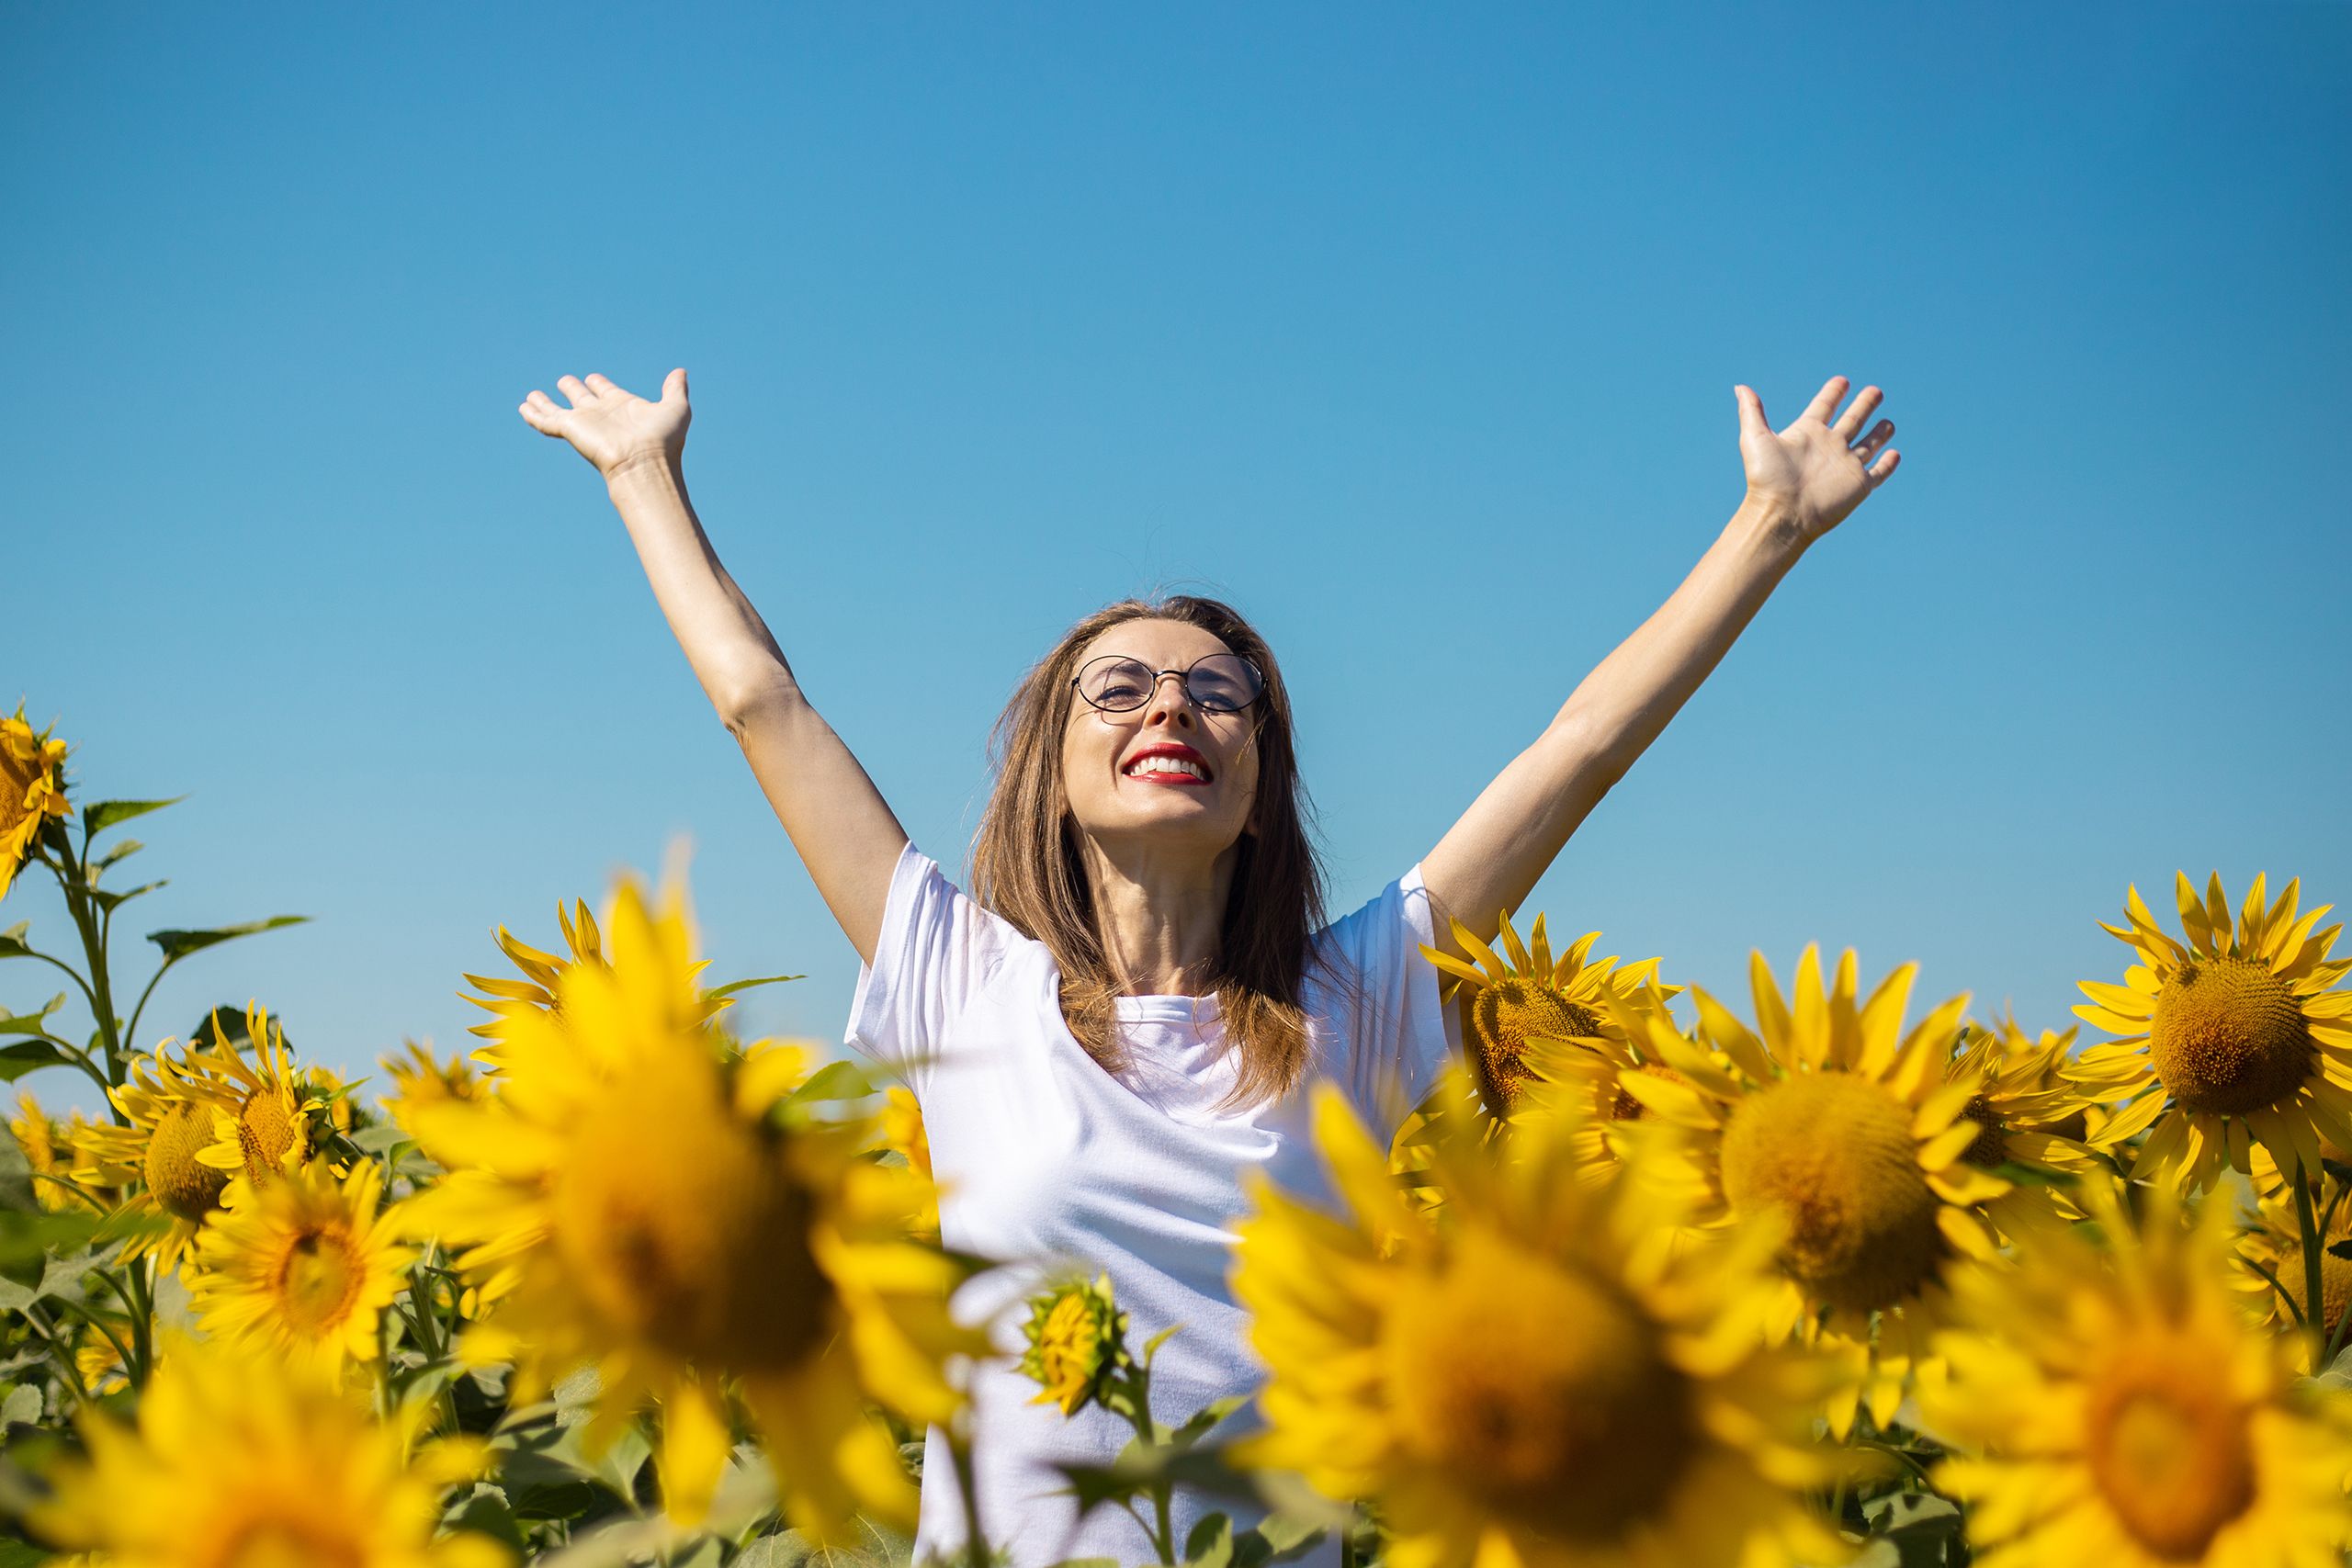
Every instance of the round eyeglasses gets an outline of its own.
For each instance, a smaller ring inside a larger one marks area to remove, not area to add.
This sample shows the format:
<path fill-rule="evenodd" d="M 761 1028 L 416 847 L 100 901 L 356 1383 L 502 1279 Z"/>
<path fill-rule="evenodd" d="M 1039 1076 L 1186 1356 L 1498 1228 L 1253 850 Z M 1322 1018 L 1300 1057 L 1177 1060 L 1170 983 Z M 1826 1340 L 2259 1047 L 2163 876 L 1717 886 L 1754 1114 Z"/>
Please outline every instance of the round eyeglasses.
<path fill-rule="evenodd" d="M 1225 714 L 1239 712 L 1257 700 L 1263 691 L 1263 676 L 1247 658 L 1228 652 L 1205 656 L 1183 670 L 1155 671 L 1145 661 L 1127 656 L 1105 655 L 1088 661 L 1071 681 L 1080 697 L 1098 710 L 1118 713 L 1136 711 L 1149 703 L 1161 677 L 1174 674 L 1192 703 L 1204 712 Z"/>

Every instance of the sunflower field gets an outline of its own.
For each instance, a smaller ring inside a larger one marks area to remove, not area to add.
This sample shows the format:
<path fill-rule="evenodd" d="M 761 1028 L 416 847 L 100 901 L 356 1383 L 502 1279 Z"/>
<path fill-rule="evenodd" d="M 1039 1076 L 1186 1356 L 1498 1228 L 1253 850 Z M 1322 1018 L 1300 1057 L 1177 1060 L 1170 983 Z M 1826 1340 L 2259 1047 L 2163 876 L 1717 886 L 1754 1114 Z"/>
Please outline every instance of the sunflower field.
<path fill-rule="evenodd" d="M 1136 1520 L 1132 1562 L 1238 1568 L 1299 1558 L 1408 1568 L 1677 1568 L 1986 1563 L 1987 1568 L 2332 1568 L 2352 1543 L 2352 994 L 2326 909 L 2258 875 L 2241 896 L 2181 876 L 2166 919 L 2126 892 L 2116 958 L 2063 1030 L 1973 1015 L 1965 996 L 1914 1007 L 1910 964 L 1868 984 L 1854 953 L 1752 964 L 1746 998 L 1668 984 L 1662 962 L 1595 957 L 1596 933 L 1555 953 L 1543 920 L 1430 955 L 1464 1022 L 1464 1064 L 1386 1143 L 1325 1093 L 1315 1123 L 1340 1207 L 1259 1187 L 1231 1279 L 1270 1373 L 1247 1437 L 1218 1440 L 1237 1401 L 1163 1410 L 1108 1276 L 1061 1281 L 1031 1300 L 1020 1369 L 1065 1416 L 1096 1404 L 1136 1431 L 1116 1462 L 1069 1473 L 1078 1497 Z M 292 920 L 148 934 L 157 958 L 126 1012 L 110 944 L 121 863 L 141 847 L 114 830 L 169 801 L 78 800 L 62 739 L 0 715 L 0 899 L 21 876 L 55 881 L 71 930 L 0 929 L 0 981 L 62 970 L 71 987 L 33 1011 L 0 1007 L 0 1077 L 78 1075 L 98 1111 L 57 1118 L 20 1092 L 0 1152 L 0 1562 L 238 1568 L 907 1562 L 924 1431 L 938 1427 L 969 1498 L 962 1386 L 988 1341 L 950 1315 L 949 1294 L 991 1263 L 945 1248 L 914 1101 L 813 1046 L 738 1037 L 729 1013 L 749 980 L 707 986 L 682 886 L 618 886 L 600 912 L 571 904 L 543 950 L 500 928 L 498 972 L 469 976 L 478 1043 L 452 1057 L 410 1043 L 365 1084 L 302 1057 L 268 1006 L 220 1007 L 170 1038 L 145 1021 L 156 978 L 187 959 Z M 1237 1500 L 1178 1540 L 1167 1502 L 1179 1484 Z"/>

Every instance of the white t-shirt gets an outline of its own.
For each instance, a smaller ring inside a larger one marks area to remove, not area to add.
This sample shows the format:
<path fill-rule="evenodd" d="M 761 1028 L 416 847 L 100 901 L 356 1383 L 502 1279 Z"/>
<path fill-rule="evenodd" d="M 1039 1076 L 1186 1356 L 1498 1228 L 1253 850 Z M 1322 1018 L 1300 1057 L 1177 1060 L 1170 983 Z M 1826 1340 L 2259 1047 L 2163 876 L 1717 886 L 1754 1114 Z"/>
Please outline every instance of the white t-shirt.
<path fill-rule="evenodd" d="M 1215 998 L 1136 997 L 1117 1003 L 1127 1067 L 1110 1075 L 1070 1035 L 1059 1007 L 1059 970 L 1047 950 L 957 890 L 910 843 L 895 868 L 873 964 L 862 969 L 846 1040 L 905 1079 L 925 1115 L 946 1246 L 1010 1264 L 970 1281 L 956 1299 L 960 1318 L 987 1325 L 1006 1357 L 975 1372 L 972 1415 L 982 1529 L 1021 1568 L 1089 1556 L 1153 1562 L 1147 1536 L 1121 1509 L 1103 1506 L 1080 1522 L 1054 1461 L 1106 1463 L 1133 1436 L 1124 1421 L 1091 1404 L 1069 1419 L 1016 1370 L 1026 1298 L 1047 1278 L 1108 1271 L 1135 1349 L 1170 1325 L 1182 1325 L 1154 1359 L 1153 1414 L 1171 1426 L 1216 1398 L 1255 1390 L 1264 1376 L 1227 1281 L 1238 1242 L 1229 1226 L 1248 1213 L 1241 1176 L 1261 1169 L 1281 1188 L 1330 1201 L 1330 1188 L 1310 1138 L 1307 1084 L 1277 1101 L 1229 1111 L 1216 1109 L 1235 1082 Z M 1433 1085 L 1453 1044 L 1436 972 L 1418 950 L 1433 933 L 1418 865 L 1363 908 L 1318 933 L 1317 953 L 1351 975 L 1350 987 L 1311 964 L 1306 989 L 1314 1077 L 1335 1080 L 1382 1142 Z M 965 1540 L 962 1506 L 942 1432 L 928 1438 L 917 1552 L 956 1551 Z M 1179 1553 L 1194 1519 L 1223 1508 L 1241 1522 L 1254 1517 L 1227 1500 L 1178 1494 L 1173 1522 Z M 1254 1425 L 1254 1407 L 1231 1418 L 1219 1438 Z M 1306 1562 L 1337 1563 L 1336 1542 Z"/>

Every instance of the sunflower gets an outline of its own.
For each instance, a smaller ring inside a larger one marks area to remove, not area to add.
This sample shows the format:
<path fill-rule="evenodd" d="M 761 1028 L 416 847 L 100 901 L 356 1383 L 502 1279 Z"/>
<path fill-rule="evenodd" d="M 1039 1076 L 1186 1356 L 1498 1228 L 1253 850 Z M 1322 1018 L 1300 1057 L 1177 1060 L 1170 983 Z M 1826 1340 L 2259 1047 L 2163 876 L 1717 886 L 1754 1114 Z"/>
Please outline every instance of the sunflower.
<path fill-rule="evenodd" d="M 86 1326 L 74 1354 L 75 1368 L 83 1384 L 92 1395 L 102 1395 L 129 1386 L 129 1371 L 122 1354 L 121 1342 L 127 1342 L 133 1332 L 127 1319 L 102 1315 L 104 1331 L 95 1322 Z"/>
<path fill-rule="evenodd" d="M 1546 1039 L 1531 1040 L 1522 1060 L 1529 1073 L 1513 1123 L 1540 1119 L 1556 1122 L 1556 1134 L 1566 1140 L 1572 1161 L 1592 1179 L 1604 1180 L 1634 1154 L 1632 1132 L 1648 1118 L 1647 1107 L 1622 1080 L 1629 1073 L 1680 1083 L 1680 1075 L 1657 1055 L 1655 1044 L 1645 1046 L 1648 1027 L 1630 1031 L 1618 1022 L 1607 1034 L 1576 1042 Z M 1654 993 L 1656 1004 L 1638 993 L 1617 1000 L 1619 1014 L 1663 1003 L 1664 993 Z M 1686 1035 L 1686 1043 L 1703 1053 L 1708 1047 Z"/>
<path fill-rule="evenodd" d="M 16 1112 L 6 1123 L 26 1157 L 36 1199 L 44 1210 L 61 1211 L 78 1203 L 103 1202 L 112 1195 L 78 1187 L 72 1176 L 77 1144 L 92 1125 L 77 1110 L 64 1124 L 52 1120 L 29 1092 L 18 1091 Z"/>
<path fill-rule="evenodd" d="M 1103 1273 L 1091 1282 L 1073 1280 L 1040 1292 L 1029 1299 L 1030 1316 L 1023 1329 L 1029 1347 L 1020 1359 L 1020 1371 L 1042 1387 L 1032 1404 L 1057 1404 L 1066 1417 L 1102 1397 L 1113 1379 L 1133 1363 L 1125 1342 L 1127 1316 L 1116 1307 L 1111 1280 Z"/>
<path fill-rule="evenodd" d="M 5 897 L 19 867 L 27 861 L 44 821 L 71 816 L 72 808 L 64 795 L 61 769 L 68 750 L 66 743 L 30 728 L 20 703 L 14 716 L 0 716 L 0 897 Z"/>
<path fill-rule="evenodd" d="M 1397 1568 L 1476 1563 L 1549 1568 L 1726 1564 L 1840 1557 L 1834 1538 L 1790 1491 L 1826 1480 L 1824 1459 L 1808 1441 L 1824 1369 L 1797 1346 L 1768 1347 L 1757 1331 L 1773 1236 L 1762 1230 L 1717 1249 L 1672 1247 L 1673 1213 L 1636 1183 L 1587 1181 L 1543 1121 L 1513 1135 L 1506 1161 L 1459 1115 L 1432 1145 L 1449 1204 L 1436 1220 L 1401 1201 L 1383 1155 L 1328 1086 L 1315 1103 L 1316 1136 L 1347 1208 L 1340 1218 L 1252 1179 L 1256 1213 L 1243 1224 L 1233 1283 L 1271 1376 L 1261 1398 L 1268 1430 L 1236 1446 L 1240 1463 L 1295 1470 L 1330 1496 L 1379 1498 Z"/>
<path fill-rule="evenodd" d="M 1697 1043 L 1681 1036 L 1659 998 L 1619 1007 L 1619 1017 L 1646 1055 L 1679 1076 L 1621 1072 L 1620 1085 L 1648 1110 L 1656 1138 L 1642 1162 L 1643 1177 L 1671 1187 L 1703 1227 L 1772 1217 L 1784 1227 L 1780 1287 L 1768 1325 L 1776 1337 L 1803 1330 L 1838 1341 L 1860 1377 L 1829 1409 L 1834 1429 L 1848 1431 L 1859 1399 L 1883 1426 L 1911 1384 L 1944 1300 L 1943 1275 L 1954 1258 L 1991 1258 L 1997 1244 L 1984 1207 L 2013 1191 L 2011 1183 L 1963 1160 L 1982 1131 L 1962 1114 L 1983 1088 L 1975 1077 L 1946 1076 L 1967 997 L 1949 998 L 1905 1034 L 1901 1026 L 1917 965 L 1900 965 L 1858 1005 L 1855 953 L 1844 952 L 1825 990 L 1817 949 L 1808 946 L 1796 967 L 1793 1004 L 1785 1000 L 1760 953 L 1751 955 L 1751 987 L 1761 1038 L 1703 989 L 1691 988 L 1700 1013 Z"/>
<path fill-rule="evenodd" d="M 420 1444 L 421 1426 L 435 1408 L 430 1401 L 401 1404 L 381 1418 L 372 1415 L 364 1397 L 288 1374 L 277 1359 L 214 1342 L 170 1344 L 138 1404 L 135 1428 L 94 1412 L 80 1418 L 88 1458 L 62 1461 L 51 1474 L 55 1496 L 30 1515 L 36 1529 L 60 1545 L 100 1551 L 109 1568 L 213 1568 L 231 1563 L 275 1568 L 339 1563 L 349 1568 L 498 1568 L 514 1561 L 507 1550 L 486 1536 L 462 1531 L 436 1540 L 445 1490 L 481 1472 L 486 1450 L 472 1438 Z"/>
<path fill-rule="evenodd" d="M 2187 945 L 2162 932 L 2134 887 L 2127 894 L 2125 927 L 2102 925 L 2142 957 L 2126 971 L 2124 986 L 2081 982 L 2092 1003 L 2074 1009 L 2079 1018 L 2122 1038 L 2085 1050 L 2068 1074 L 2103 1099 L 2132 1099 L 2116 1121 L 2131 1131 L 2152 1127 L 2132 1173 L 2210 1189 L 2223 1166 L 2247 1170 L 2249 1143 L 2259 1143 L 2284 1166 L 2319 1169 L 2323 1141 L 2352 1145 L 2352 991 L 2333 990 L 2352 962 L 2325 960 L 2342 924 L 2314 931 L 2329 906 L 2297 916 L 2299 883 L 2291 880 L 2274 904 L 2265 905 L 2266 878 L 2257 874 L 2233 928 L 2226 895 L 2216 873 L 2201 902 L 2184 873 L 2176 892 Z"/>
<path fill-rule="evenodd" d="M 460 1054 L 445 1064 L 435 1056 L 429 1045 L 404 1041 L 404 1055 L 388 1054 L 379 1060 L 392 1083 L 394 1093 L 382 1101 L 383 1108 L 397 1126 L 413 1135 L 409 1118 L 416 1106 L 448 1101 L 480 1101 L 489 1094 L 485 1080 L 477 1073 L 471 1056 Z"/>
<path fill-rule="evenodd" d="M 2306 1267 L 2298 1207 L 2291 1189 L 2256 1151 L 2254 1181 L 2257 1201 L 2253 1225 L 2241 1240 L 2239 1280 L 2245 1292 L 2260 1298 L 2259 1308 L 2281 1329 L 2296 1325 L 2308 1305 Z M 2313 1190 L 2315 1226 L 2321 1244 L 2322 1337 L 2331 1336 L 2352 1306 L 2352 1259 L 2326 1249 L 2352 1240 L 2352 1197 L 2338 1199 L 2331 1207 L 2323 1192 Z"/>
<path fill-rule="evenodd" d="M 2228 1269 L 2234 1225 L 2226 1202 L 2209 1201 L 2192 1226 L 2168 1188 L 2149 1192 L 2146 1216 L 2137 1224 L 2113 1179 L 2091 1178 L 2079 1191 L 2097 1230 L 2068 1228 L 2030 1238 L 2014 1269 L 1973 1270 L 1955 1284 L 1957 1326 L 1938 1337 L 1950 1380 L 1923 1397 L 1928 1427 L 1961 1452 L 1937 1467 L 1938 1488 L 1973 1505 L 1968 1526 L 1988 1568 L 2168 1568 L 2335 1563 L 2352 1537 L 2343 1483 L 2352 1465 L 2352 1399 L 2296 1381 L 2282 1342 L 2250 1325 L 2231 1290 Z"/>
<path fill-rule="evenodd" d="M 1657 957 L 1620 968 L 1614 956 L 1587 962 L 1600 931 L 1588 932 L 1555 961 L 1542 914 L 1537 917 L 1524 945 L 1504 912 L 1498 931 L 1505 954 L 1498 955 L 1458 920 L 1450 922 L 1454 942 L 1475 963 L 1425 945 L 1421 951 L 1449 978 L 1448 998 L 1457 1000 L 1479 1090 L 1492 1114 L 1508 1117 L 1517 1107 L 1530 1073 L 1523 1056 L 1532 1040 L 1583 1041 L 1604 1036 L 1612 1030 L 1606 998 L 1629 996 L 1645 986 L 1656 987 Z M 1673 996 L 1679 988 L 1667 987 L 1662 994 Z"/>
<path fill-rule="evenodd" d="M 123 1250 L 125 1261 L 153 1253 L 161 1270 L 174 1269 L 207 1217 L 217 1209 L 231 1172 L 202 1158 L 214 1141 L 216 1122 L 225 1116 L 233 1126 L 244 1099 L 239 1083 L 220 1076 L 216 1057 L 207 1053 L 170 1054 L 167 1043 L 155 1053 L 132 1058 L 125 1082 L 108 1091 L 121 1122 L 89 1124 L 75 1138 L 73 1180 L 81 1186 L 114 1189 L 120 1193 L 115 1214 L 164 1220 L 164 1228 L 137 1227 Z"/>
<path fill-rule="evenodd" d="M 246 1038 L 253 1046 L 257 1067 L 248 1067 L 236 1043 L 218 1032 L 188 1058 L 218 1079 L 234 1086 L 238 1096 L 234 1109 L 215 1113 L 212 1142 L 196 1156 L 210 1168 L 266 1181 L 300 1165 L 315 1147 L 322 1127 L 330 1121 L 330 1090 L 297 1074 L 279 1023 L 256 1002 L 249 1001 L 245 1016 Z"/>
<path fill-rule="evenodd" d="M 633 886 L 621 887 L 608 919 L 609 954 L 561 969 L 547 1007 L 525 1007 L 501 1018 L 498 1043 L 480 1054 L 492 1074 L 490 1100 L 415 1104 L 409 1116 L 421 1148 L 451 1174 L 404 1205 L 409 1231 L 462 1248 L 458 1267 L 499 1302 L 460 1346 L 469 1360 L 514 1359 L 519 1400 L 581 1366 L 598 1369 L 602 1391 L 588 1439 L 609 1442 L 650 1398 L 662 1412 L 661 1473 L 671 1514 L 698 1519 L 731 1448 L 722 1385 L 739 1385 L 796 1524 L 815 1533 L 838 1533 L 856 1510 L 910 1522 L 914 1501 L 888 1431 L 862 1410 L 870 1396 L 919 1424 L 946 1421 L 960 1403 L 940 1371 L 946 1355 L 986 1352 L 984 1338 L 952 1324 L 945 1301 L 962 1266 L 906 1235 L 930 1189 L 919 1175 L 861 1156 L 876 1141 L 872 1119 L 816 1120 L 788 1099 L 808 1074 L 808 1052 L 763 1043 L 739 1049 L 709 1024 L 682 893 L 671 893 L 657 919 Z"/>
<path fill-rule="evenodd" d="M 393 1241 L 393 1218 L 379 1212 L 382 1168 L 365 1159 L 340 1179 L 326 1160 L 315 1159 L 289 1175 L 257 1184 L 247 1175 L 233 1179 L 224 1195 L 223 1207 L 198 1236 L 191 1301 L 208 1334 L 254 1339 L 296 1368 L 332 1378 L 340 1376 L 346 1360 L 370 1362 L 379 1355 L 379 1317 L 402 1287 L 415 1253 Z"/>

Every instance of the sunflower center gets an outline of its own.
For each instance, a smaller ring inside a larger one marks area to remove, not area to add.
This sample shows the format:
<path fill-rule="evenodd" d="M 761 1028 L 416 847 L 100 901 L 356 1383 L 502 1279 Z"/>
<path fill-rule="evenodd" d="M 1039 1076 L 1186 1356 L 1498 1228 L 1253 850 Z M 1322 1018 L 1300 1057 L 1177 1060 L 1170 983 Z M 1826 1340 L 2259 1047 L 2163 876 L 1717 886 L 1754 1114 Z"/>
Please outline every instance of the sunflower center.
<path fill-rule="evenodd" d="M 319 1331 L 340 1325 L 345 1319 L 364 1279 L 364 1268 L 348 1235 L 339 1228 L 309 1229 L 293 1238 L 279 1262 L 274 1290 L 288 1322 L 305 1331 Z"/>
<path fill-rule="evenodd" d="M 613 1085 L 577 1128 L 554 1195 L 559 1247 L 590 1301 L 621 1331 L 708 1369 L 740 1371 L 784 1371 L 820 1346 L 831 1318 L 831 1286 L 809 1250 L 814 1199 L 786 1168 L 786 1150 L 727 1111 L 717 1065 L 682 1050 L 664 1054 Z"/>
<path fill-rule="evenodd" d="M 259 1182 L 277 1173 L 282 1157 L 292 1148 L 298 1131 L 297 1122 L 277 1088 L 266 1086 L 249 1094 L 238 1116 L 238 1138 L 248 1175 Z"/>
<path fill-rule="evenodd" d="M 151 1192 L 161 1208 L 181 1219 L 197 1223 L 216 1207 L 230 1173 L 203 1165 L 197 1156 L 211 1141 L 211 1110 L 182 1100 L 172 1105 L 157 1122 L 149 1140 L 142 1175 Z"/>
<path fill-rule="evenodd" d="M 1626 1089 L 1620 1079 L 1608 1111 L 1608 1120 L 1614 1122 L 1642 1121 L 1647 1113 L 1646 1105 Z M 1680 1075 L 1671 1068 L 1657 1063 L 1645 1063 L 1634 1068 L 1638 1073 L 1673 1082 L 1683 1082 Z"/>
<path fill-rule="evenodd" d="M 1894 1305 L 1912 1293 L 1930 1276 L 1942 1252 L 1936 1215 L 1938 1201 L 1917 1162 L 1907 1111 L 1879 1085 L 1847 1073 L 1804 1074 L 1781 1081 L 1744 1100 L 1734 1113 L 1721 1145 L 1724 1195 L 1742 1214 L 1778 1208 L 1791 1227 L 1780 1258 L 1783 1268 L 1820 1301 L 1860 1313 Z"/>
<path fill-rule="evenodd" d="M 1424 1461 L 1485 1506 L 1549 1537 L 1577 1543 L 1608 1543 L 1664 1507 L 1685 1474 L 1699 1436 L 1689 1383 L 1666 1359 L 1657 1325 L 1616 1286 L 1491 1236 L 1473 1231 L 1464 1236 L 1448 1272 L 1405 1290 L 1388 1314 L 1382 1349 L 1400 1430 Z"/>
<path fill-rule="evenodd" d="M 1988 1169 L 1998 1166 L 2005 1161 L 2004 1128 L 1999 1119 L 1994 1112 L 1988 1097 L 1980 1094 L 1972 1098 L 1961 1113 L 1961 1118 L 1978 1125 L 1978 1134 L 1960 1157 L 1964 1163 Z"/>
<path fill-rule="evenodd" d="M 2167 1353 L 2094 1387 L 2086 1411 L 2086 1447 L 2092 1478 L 2126 1530 L 2149 1552 L 2169 1562 L 2199 1562 L 2219 1531 L 2253 1504 L 2255 1490 L 2254 1462 L 2245 1414 L 2218 1389 L 2190 1382 L 2193 1351 L 2167 1346 Z"/>
<path fill-rule="evenodd" d="M 1482 1082 L 1503 1112 L 1515 1107 L 1531 1075 L 1523 1061 L 1524 1048 L 1531 1038 L 1566 1039 L 1598 1034 L 1600 1021 L 1591 1011 L 1562 996 L 1553 986 L 1513 975 L 1481 987 L 1474 994 L 1469 1011 L 1477 1045 Z"/>
<path fill-rule="evenodd" d="M 2230 1115 L 2262 1110 L 2287 1100 L 2309 1077 L 2314 1053 L 2308 1024 L 2290 986 L 2262 963 L 2233 957 L 2212 957 L 2186 964 L 2165 982 L 2155 1006 L 2150 1038 L 2151 1064 L 2178 1105 L 2192 1112 Z"/>

